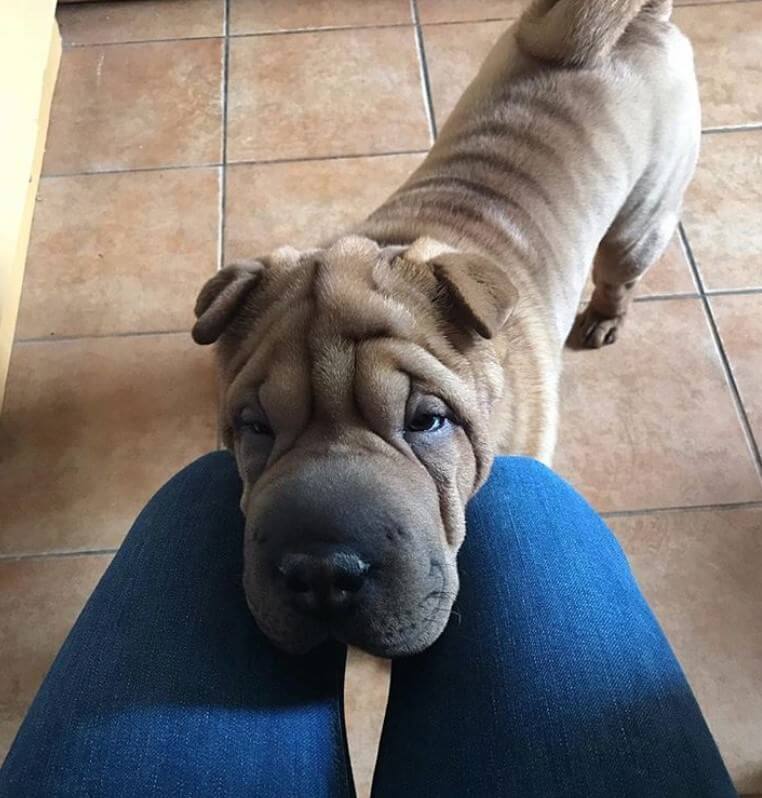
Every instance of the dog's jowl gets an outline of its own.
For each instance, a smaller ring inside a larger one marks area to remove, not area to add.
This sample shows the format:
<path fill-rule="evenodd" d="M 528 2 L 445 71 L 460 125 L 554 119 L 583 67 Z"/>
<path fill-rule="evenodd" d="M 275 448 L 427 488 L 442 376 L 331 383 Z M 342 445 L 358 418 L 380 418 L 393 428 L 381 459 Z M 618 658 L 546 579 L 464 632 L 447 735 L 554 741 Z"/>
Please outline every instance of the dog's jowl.
<path fill-rule="evenodd" d="M 250 608 L 263 631 L 285 650 L 302 653 L 330 636 L 386 657 L 415 653 L 429 646 L 445 628 L 459 586 L 455 557 L 465 535 L 465 505 L 486 477 L 497 449 L 550 461 L 555 439 L 561 349 L 573 326 L 580 344 L 597 348 L 617 339 L 636 282 L 658 258 L 674 233 L 683 193 L 695 167 L 699 138 L 699 109 L 691 46 L 670 21 L 668 0 L 539 0 L 502 37 L 447 122 L 429 156 L 403 186 L 357 228 L 304 252 L 287 247 L 218 272 L 202 289 L 196 308 L 195 341 L 217 346 L 221 390 L 221 422 L 226 445 L 234 452 L 244 485 L 241 507 L 246 516 L 244 587 Z M 574 322 L 585 282 L 592 263 L 595 291 L 584 313 Z"/>

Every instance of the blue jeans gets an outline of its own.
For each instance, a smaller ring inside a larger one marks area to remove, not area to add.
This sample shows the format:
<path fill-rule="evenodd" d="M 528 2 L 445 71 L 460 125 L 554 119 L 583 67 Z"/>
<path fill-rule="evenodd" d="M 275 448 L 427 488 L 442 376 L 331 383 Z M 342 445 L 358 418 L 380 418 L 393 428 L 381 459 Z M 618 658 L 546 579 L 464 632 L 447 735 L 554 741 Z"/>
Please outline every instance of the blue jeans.
<path fill-rule="evenodd" d="M 460 555 L 462 586 L 453 617 L 441 639 L 423 654 L 396 662 L 373 791 L 380 798 L 433 797 L 720 798 L 736 794 L 690 689 L 612 534 L 584 500 L 548 469 L 526 458 L 501 458 L 468 511 L 468 536 Z M 1 798 L 217 798 L 225 795 L 270 798 L 344 798 L 352 795 L 343 731 L 341 700 L 345 651 L 331 643 L 303 657 L 290 657 L 272 648 L 249 615 L 241 588 L 243 523 L 238 507 L 240 485 L 232 458 L 226 452 L 204 456 L 172 479 L 144 509 L 64 644 L 22 726 L 0 774 Z"/>

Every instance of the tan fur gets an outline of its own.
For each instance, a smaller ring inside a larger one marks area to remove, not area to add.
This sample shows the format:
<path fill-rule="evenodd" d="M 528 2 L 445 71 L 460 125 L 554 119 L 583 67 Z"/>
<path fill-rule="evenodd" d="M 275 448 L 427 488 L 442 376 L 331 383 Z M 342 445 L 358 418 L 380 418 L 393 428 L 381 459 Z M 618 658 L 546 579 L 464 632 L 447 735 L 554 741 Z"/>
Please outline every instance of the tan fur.
<path fill-rule="evenodd" d="M 568 65 L 585 66 L 595 65 L 608 56 L 632 21 L 640 14 L 650 13 L 663 20 L 668 20 L 671 12 L 671 0 L 654 0 L 646 4 L 641 0 L 610 0 L 606 2 L 590 2 L 586 0 L 536 0 L 523 15 L 517 31 L 517 39 L 523 51 L 536 58 Z"/>
<path fill-rule="evenodd" d="M 194 337 L 202 344 L 218 339 L 224 442 L 235 452 L 244 482 L 243 509 L 247 516 L 246 586 L 249 603 L 262 628 L 285 649 L 304 650 L 329 632 L 289 609 L 262 566 L 261 540 L 301 529 L 284 547 L 330 535 L 380 555 L 387 580 L 353 625 L 348 623 L 329 633 L 387 657 L 422 649 L 442 631 L 457 590 L 455 555 L 464 537 L 465 504 L 486 478 L 496 450 L 526 454 L 550 463 L 555 442 L 561 351 L 573 323 L 589 268 L 595 258 L 593 299 L 577 324 L 584 345 L 597 346 L 614 341 L 637 281 L 664 250 L 675 229 L 684 190 L 695 166 L 699 136 L 699 110 L 690 44 L 668 20 L 668 1 L 540 0 L 499 41 L 449 119 L 426 160 L 396 193 L 352 232 L 305 253 L 287 247 L 250 264 L 224 270 L 201 291 Z M 451 416 L 445 435 L 427 437 L 407 431 L 415 412 Z M 275 432 L 267 442 L 247 431 L 250 417 L 265 419 Z"/>

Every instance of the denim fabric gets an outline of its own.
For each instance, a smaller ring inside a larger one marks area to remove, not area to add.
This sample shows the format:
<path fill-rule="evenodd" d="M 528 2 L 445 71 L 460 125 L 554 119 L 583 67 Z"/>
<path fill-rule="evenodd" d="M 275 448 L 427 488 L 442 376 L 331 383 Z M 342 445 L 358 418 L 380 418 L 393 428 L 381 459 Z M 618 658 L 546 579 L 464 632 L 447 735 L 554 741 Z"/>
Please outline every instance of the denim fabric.
<path fill-rule="evenodd" d="M 462 587 L 453 618 L 441 639 L 424 654 L 395 663 L 391 696 L 374 788 L 377 798 L 541 797 L 620 798 L 722 798 L 736 794 L 682 672 L 636 585 L 618 544 L 600 519 L 574 491 L 544 467 L 526 458 L 498 459 L 490 480 L 469 507 L 468 536 L 460 556 Z M 329 644 L 301 658 L 274 651 L 250 618 L 241 589 L 243 523 L 237 505 L 241 487 L 230 455 L 216 452 L 197 461 L 171 480 L 142 512 L 62 648 L 24 722 L 0 774 L 1 798 L 216 798 L 220 796 L 347 798 L 352 795 L 340 709 L 345 654 L 341 646 Z"/>
<path fill-rule="evenodd" d="M 575 491 L 541 464 L 524 458 L 500 458 L 488 482 L 469 507 L 468 534 L 459 558 L 462 587 L 454 615 L 440 640 L 421 656 L 395 664 L 390 702 L 374 786 L 379 796 L 562 798 L 723 798 L 736 794 L 688 684 L 658 624 L 638 588 L 620 546 L 605 524 Z"/>

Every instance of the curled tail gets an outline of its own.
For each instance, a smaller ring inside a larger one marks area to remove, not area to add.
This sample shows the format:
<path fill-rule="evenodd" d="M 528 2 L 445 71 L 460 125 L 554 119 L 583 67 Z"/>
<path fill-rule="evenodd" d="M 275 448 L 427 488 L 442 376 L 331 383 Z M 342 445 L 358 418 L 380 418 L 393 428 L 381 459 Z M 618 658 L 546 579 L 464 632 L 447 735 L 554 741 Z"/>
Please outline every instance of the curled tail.
<path fill-rule="evenodd" d="M 641 14 L 663 21 L 669 20 L 673 0 L 535 0 L 520 20 L 517 35 L 519 45 L 527 54 L 540 59 L 566 65 L 581 66 L 590 65 L 607 56 L 630 24 Z"/>

